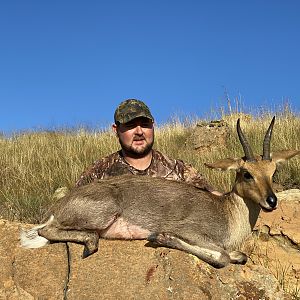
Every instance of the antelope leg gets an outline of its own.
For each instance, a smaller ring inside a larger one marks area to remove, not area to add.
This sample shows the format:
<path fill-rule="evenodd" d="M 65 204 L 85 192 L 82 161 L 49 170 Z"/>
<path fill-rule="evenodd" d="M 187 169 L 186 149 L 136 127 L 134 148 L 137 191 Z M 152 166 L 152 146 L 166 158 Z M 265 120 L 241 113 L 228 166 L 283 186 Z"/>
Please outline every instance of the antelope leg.
<path fill-rule="evenodd" d="M 163 232 L 164 233 L 153 233 L 146 239 L 149 241 L 154 243 L 158 245 L 176 249 L 184 251 L 192 254 L 216 268 L 221 268 L 227 266 L 231 262 L 233 257 L 231 258 L 227 251 L 222 248 L 204 240 L 200 241 L 198 239 L 196 243 L 192 243 L 184 240 L 180 237 L 178 237 L 171 233 L 167 233 Z"/>
<path fill-rule="evenodd" d="M 98 233 L 90 231 L 86 231 L 70 230 L 59 229 L 55 227 L 46 227 L 37 231 L 40 235 L 49 240 L 53 242 L 71 242 L 83 244 L 85 245 L 83 253 L 82 258 L 85 258 L 98 251 L 98 247 L 99 237 Z"/>

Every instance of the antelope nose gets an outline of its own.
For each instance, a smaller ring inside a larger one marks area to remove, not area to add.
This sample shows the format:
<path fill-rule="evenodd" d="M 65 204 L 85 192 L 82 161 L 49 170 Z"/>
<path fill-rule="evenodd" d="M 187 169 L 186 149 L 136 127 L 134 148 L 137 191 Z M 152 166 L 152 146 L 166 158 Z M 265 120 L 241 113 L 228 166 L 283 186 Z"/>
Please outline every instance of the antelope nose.
<path fill-rule="evenodd" d="M 277 205 L 277 198 L 274 194 L 273 196 L 268 196 L 266 200 L 266 201 L 273 210 Z"/>

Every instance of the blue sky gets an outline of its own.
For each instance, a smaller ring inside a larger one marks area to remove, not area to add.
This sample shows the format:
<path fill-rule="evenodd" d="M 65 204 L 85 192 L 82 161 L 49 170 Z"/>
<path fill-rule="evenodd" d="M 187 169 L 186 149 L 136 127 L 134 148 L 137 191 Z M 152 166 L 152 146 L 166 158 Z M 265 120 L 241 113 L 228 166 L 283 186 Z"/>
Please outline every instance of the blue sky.
<path fill-rule="evenodd" d="M 7 133 L 11 132 L 60 127 L 75 127 L 80 125 L 96 127 L 112 124 L 114 109 L 125 98 L 136 98 L 144 100 L 150 107 L 159 124 L 166 122 L 174 115 L 205 115 L 213 108 L 226 104 L 225 90 L 232 99 L 240 97 L 245 108 L 280 106 L 287 98 L 296 111 L 300 111 L 300 4 L 299 0 L 279 1 L 275 0 L 255 1 L 199 1 L 156 0 L 150 1 L 117 0 L 105 1 L 13 1 L 0 2 L 0 131 Z"/>

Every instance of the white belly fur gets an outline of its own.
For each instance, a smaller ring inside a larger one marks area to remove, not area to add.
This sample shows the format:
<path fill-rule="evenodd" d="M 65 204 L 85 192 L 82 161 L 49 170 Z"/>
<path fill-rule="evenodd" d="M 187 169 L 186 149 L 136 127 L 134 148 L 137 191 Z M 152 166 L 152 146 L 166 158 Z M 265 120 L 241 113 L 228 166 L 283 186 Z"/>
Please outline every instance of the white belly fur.
<path fill-rule="evenodd" d="M 127 221 L 122 218 L 119 218 L 107 228 L 104 230 L 100 232 L 100 237 L 107 239 L 125 239 L 130 240 L 145 239 L 149 236 L 150 232 L 151 231 L 142 228 L 138 226 L 131 224 Z"/>

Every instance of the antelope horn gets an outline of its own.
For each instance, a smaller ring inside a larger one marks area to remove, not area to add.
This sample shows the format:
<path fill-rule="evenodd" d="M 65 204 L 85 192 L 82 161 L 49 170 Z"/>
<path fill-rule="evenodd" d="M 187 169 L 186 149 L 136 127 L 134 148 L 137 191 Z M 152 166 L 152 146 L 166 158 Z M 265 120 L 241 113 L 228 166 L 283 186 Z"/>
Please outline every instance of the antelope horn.
<path fill-rule="evenodd" d="M 263 145 L 263 155 L 262 160 L 271 160 L 270 151 L 270 144 L 272 133 L 273 128 L 275 120 L 275 116 L 274 116 L 268 129 L 265 135 Z"/>
<path fill-rule="evenodd" d="M 251 148 L 246 138 L 241 129 L 240 124 L 240 119 L 238 119 L 237 122 L 237 131 L 239 139 L 244 151 L 245 155 L 247 161 L 256 161 L 256 159 L 255 159 Z"/>

